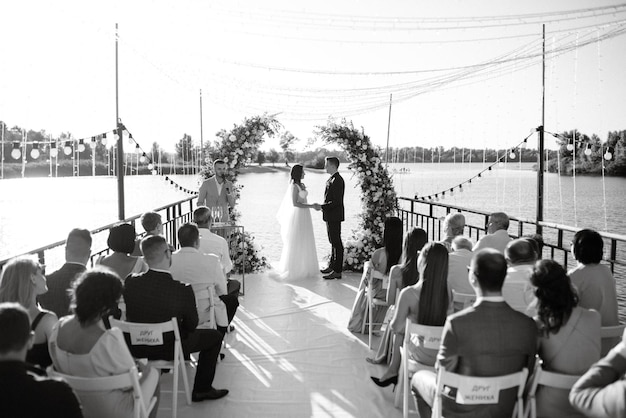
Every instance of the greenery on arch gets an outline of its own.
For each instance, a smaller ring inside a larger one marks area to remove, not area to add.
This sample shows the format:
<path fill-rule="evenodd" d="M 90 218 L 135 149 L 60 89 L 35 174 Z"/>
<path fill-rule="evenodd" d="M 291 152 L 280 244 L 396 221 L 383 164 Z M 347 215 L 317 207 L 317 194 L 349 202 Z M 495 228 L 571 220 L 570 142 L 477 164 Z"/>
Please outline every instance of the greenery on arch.
<path fill-rule="evenodd" d="M 318 126 L 316 134 L 325 142 L 341 145 L 347 154 L 350 162 L 348 167 L 355 173 L 360 185 L 362 210 L 359 221 L 358 228 L 352 231 L 350 238 L 345 243 L 345 251 L 344 264 L 347 269 L 356 270 L 362 269 L 364 262 L 369 260 L 373 251 L 381 245 L 384 221 L 387 217 L 395 215 L 397 208 L 396 194 L 393 185 L 392 179 L 379 154 L 378 149 L 373 146 L 369 137 L 362 131 L 355 129 L 352 123 L 343 119 L 338 123 L 330 119 L 326 126 Z"/>
<path fill-rule="evenodd" d="M 273 116 L 264 114 L 259 116 L 244 119 L 242 123 L 234 126 L 230 131 L 222 130 L 217 133 L 219 139 L 216 144 L 216 159 L 223 159 L 228 166 L 227 178 L 234 184 L 235 200 L 240 199 L 241 187 L 238 183 L 238 178 L 241 168 L 250 163 L 262 143 L 265 135 L 272 137 L 277 134 L 282 125 Z M 238 233 L 231 236 L 231 254 L 236 254 L 233 261 L 235 273 L 243 272 L 243 262 L 245 258 L 246 272 L 258 272 L 270 267 L 267 259 L 260 254 L 260 248 L 254 243 L 254 238 L 249 232 L 244 234 Z M 207 164 L 200 173 L 200 180 L 203 181 L 214 174 L 212 164 Z M 230 215 L 231 220 L 237 222 L 241 215 L 235 206 Z"/>

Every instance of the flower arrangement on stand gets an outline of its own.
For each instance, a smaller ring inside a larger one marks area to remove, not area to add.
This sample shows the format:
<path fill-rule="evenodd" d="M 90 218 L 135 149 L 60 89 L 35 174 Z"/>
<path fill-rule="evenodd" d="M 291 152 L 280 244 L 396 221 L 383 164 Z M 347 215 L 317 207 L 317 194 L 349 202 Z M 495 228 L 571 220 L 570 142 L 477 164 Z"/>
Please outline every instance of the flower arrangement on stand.
<path fill-rule="evenodd" d="M 348 155 L 350 162 L 348 166 L 357 176 L 361 189 L 361 197 L 362 211 L 357 229 L 352 231 L 350 238 L 345 242 L 344 268 L 351 270 L 361 270 L 365 261 L 369 260 L 374 250 L 381 245 L 384 222 L 387 217 L 395 215 L 397 210 L 397 201 L 392 179 L 379 154 L 378 149 L 372 146 L 370 138 L 361 131 L 355 129 L 352 123 L 343 119 L 338 123 L 330 119 L 326 126 L 318 126 L 316 133 L 321 139 L 328 143 L 335 143 L 341 145 Z"/>
<path fill-rule="evenodd" d="M 228 168 L 226 176 L 227 180 L 231 181 L 234 187 L 235 202 L 240 198 L 241 188 L 237 181 L 240 169 L 250 162 L 262 143 L 265 135 L 273 137 L 282 126 L 272 115 L 263 114 L 263 115 L 244 119 L 242 124 L 234 126 L 230 131 L 222 130 L 217 133 L 218 139 L 216 146 L 217 151 L 216 158 L 224 160 Z M 239 273 L 243 272 L 243 261 L 246 257 L 246 272 L 255 272 L 262 271 L 269 266 L 266 258 L 260 255 L 260 249 L 255 245 L 253 236 L 249 232 L 243 233 L 237 232 L 232 235 L 230 244 L 232 248 L 236 248 L 236 252 L 230 252 L 237 255 L 233 261 L 235 271 Z M 202 182 L 214 174 L 212 164 L 207 164 L 200 173 L 200 181 Z M 241 215 L 235 206 L 229 214 L 230 220 L 236 222 L 240 219 Z"/>

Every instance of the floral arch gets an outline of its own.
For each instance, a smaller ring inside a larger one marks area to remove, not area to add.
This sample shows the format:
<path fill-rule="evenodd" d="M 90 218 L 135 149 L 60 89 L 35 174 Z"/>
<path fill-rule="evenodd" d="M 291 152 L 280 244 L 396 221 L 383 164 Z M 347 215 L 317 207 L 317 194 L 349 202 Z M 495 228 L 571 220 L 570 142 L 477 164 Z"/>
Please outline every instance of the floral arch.
<path fill-rule="evenodd" d="M 343 119 L 338 123 L 330 119 L 326 126 L 317 127 L 316 135 L 326 143 L 340 145 L 348 155 L 350 162 L 348 166 L 357 177 L 360 185 L 362 210 L 357 229 L 352 231 L 345 243 L 345 268 L 359 271 L 382 241 L 382 232 L 385 218 L 394 215 L 397 209 L 396 196 L 391 177 L 383 164 L 377 149 L 372 146 L 370 138 L 361 131 L 355 129 L 352 123 Z M 224 160 L 229 166 L 228 179 L 234 183 L 236 200 L 240 195 L 240 188 L 237 183 L 241 168 L 250 163 L 254 155 L 262 143 L 265 135 L 272 137 L 283 127 L 274 116 L 265 115 L 245 118 L 242 124 L 234 126 L 230 131 L 222 130 L 218 133 L 215 156 Z M 236 237 L 237 256 L 234 262 L 237 269 L 241 269 L 243 257 L 247 257 L 247 271 L 260 271 L 268 267 L 267 259 L 260 255 L 253 242 L 254 237 L 247 233 Z M 202 180 L 212 175 L 212 167 L 206 166 L 201 173 Z M 232 220 L 237 220 L 240 215 L 235 209 L 231 215 Z"/>

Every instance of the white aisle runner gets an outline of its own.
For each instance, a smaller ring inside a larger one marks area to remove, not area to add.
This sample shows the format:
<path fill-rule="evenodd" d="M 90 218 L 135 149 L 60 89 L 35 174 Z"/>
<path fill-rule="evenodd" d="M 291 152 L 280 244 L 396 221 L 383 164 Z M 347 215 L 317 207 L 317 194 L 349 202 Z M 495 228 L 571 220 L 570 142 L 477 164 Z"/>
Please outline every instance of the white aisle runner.
<path fill-rule="evenodd" d="M 393 407 L 393 394 L 391 388 L 378 388 L 370 379 L 370 375 L 381 376 L 384 367 L 370 365 L 364 360 L 370 353 L 367 347 L 367 335 L 353 334 L 345 329 L 360 278 L 358 274 L 344 273 L 344 279 L 325 281 L 320 278 L 289 282 L 283 282 L 266 274 L 250 275 L 246 277 L 246 295 L 241 298 L 241 305 L 233 322 L 237 330 L 226 337 L 228 347 L 223 351 L 227 356 L 219 365 L 213 387 L 230 389 L 229 395 L 217 401 L 206 401 L 187 406 L 181 394 L 179 398 L 179 418 L 212 417 L 401 417 L 401 411 Z M 162 396 L 158 417 L 171 417 L 171 374 L 162 377 Z"/>

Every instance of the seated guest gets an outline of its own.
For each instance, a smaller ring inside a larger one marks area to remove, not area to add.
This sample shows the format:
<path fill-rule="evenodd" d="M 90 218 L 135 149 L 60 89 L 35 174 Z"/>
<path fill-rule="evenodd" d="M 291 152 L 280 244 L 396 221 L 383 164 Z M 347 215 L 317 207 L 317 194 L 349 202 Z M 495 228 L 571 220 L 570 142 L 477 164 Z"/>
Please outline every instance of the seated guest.
<path fill-rule="evenodd" d="M 498 376 L 519 372 L 525 367 L 532 371 L 537 350 L 537 328 L 533 320 L 527 316 L 514 310 L 503 299 L 501 289 L 506 275 L 507 265 L 503 255 L 494 249 L 484 249 L 476 253 L 472 259 L 468 276 L 478 298 L 474 305 L 448 317 L 444 326 L 443 337 L 437 358 L 436 368 L 442 367 L 448 371 L 463 375 L 483 377 Z M 443 393 L 443 416 L 503 417 L 512 415 L 517 389 L 508 389 L 500 392 L 498 404 L 462 405 L 455 402 L 455 388 L 450 392 Z M 420 370 L 413 376 L 411 383 L 417 399 L 420 417 L 425 418 L 430 417 L 436 389 L 436 374 L 427 370 Z"/>
<path fill-rule="evenodd" d="M 130 255 L 134 249 L 136 233 L 134 227 L 128 223 L 123 223 L 110 228 L 107 245 L 113 252 L 112 254 L 99 258 L 96 263 L 107 267 L 111 269 L 123 279 L 130 274 L 148 271 L 148 267 L 142 258 Z"/>
<path fill-rule="evenodd" d="M 422 228 L 414 228 L 405 238 L 402 257 L 403 263 L 391 267 L 389 276 L 390 282 L 387 292 L 387 302 L 391 306 L 396 304 L 396 293 L 408 286 L 414 285 L 418 281 L 419 275 L 417 264 L 418 257 L 422 249 L 427 242 L 427 234 Z M 392 330 L 388 325 L 385 330 L 375 357 L 366 359 L 369 363 L 378 364 L 383 363 L 389 355 L 388 350 L 392 336 Z"/>
<path fill-rule="evenodd" d="M 448 277 L 447 279 L 449 288 L 457 293 L 468 294 L 472 294 L 475 293 L 468 280 L 467 273 L 467 268 L 469 267 L 473 254 L 472 249 L 473 243 L 467 238 L 462 236 L 458 236 L 453 239 L 451 246 L 452 245 L 448 260 Z"/>
<path fill-rule="evenodd" d="M 595 364 L 578 380 L 569 393 L 569 401 L 574 407 L 588 417 L 599 418 L 621 418 L 626 416 L 626 381 L 624 377 L 626 370 L 626 329 L 620 343 L 611 350 L 605 357 Z"/>
<path fill-rule="evenodd" d="M 530 280 L 536 288 L 538 315 L 535 320 L 539 329 L 539 356 L 543 362 L 542 370 L 569 375 L 582 375 L 595 362 L 600 359 L 600 315 L 595 311 L 577 307 L 578 298 L 563 267 L 553 260 L 543 260 L 535 263 Z M 539 386 L 536 393 L 537 417 L 555 418 L 584 417 L 571 407 L 568 400 L 569 390 L 559 389 L 543 386 Z"/>
<path fill-rule="evenodd" d="M 193 213 L 194 222 L 198 225 L 200 236 L 199 252 L 214 254 L 218 256 L 223 267 L 224 273 L 228 275 L 233 266 L 230 256 L 230 251 L 228 243 L 224 238 L 216 234 L 212 233 L 210 229 L 212 221 L 210 209 L 204 205 L 196 209 Z M 230 299 L 229 303 L 238 306 L 238 296 L 241 285 L 239 281 L 233 280 L 227 278 L 227 290 L 228 296 L 224 296 L 223 299 Z"/>
<path fill-rule="evenodd" d="M 582 229 L 575 234 L 572 243 L 571 251 L 577 262 L 577 266 L 569 271 L 568 275 L 578 292 L 579 306 L 589 309 L 594 309 L 600 313 L 602 327 L 619 325 L 616 285 L 615 281 L 608 266 L 600 264 L 603 256 L 603 239 L 596 231 L 589 229 Z M 606 353 L 619 341 L 613 339 L 603 340 L 602 354 Z"/>
<path fill-rule="evenodd" d="M 158 407 L 158 394 L 159 372 L 155 369 L 136 364 L 127 346 L 122 333 L 118 328 L 109 328 L 108 323 L 108 315 L 116 308 L 122 292 L 122 284 L 120 278 L 108 268 L 99 267 L 82 273 L 75 282 L 72 291 L 72 307 L 75 315 L 63 317 L 54 328 L 49 344 L 55 370 L 68 375 L 79 377 L 103 377 L 127 373 L 132 367 L 137 366 L 141 374 L 139 380 L 144 400 L 150 400 L 153 396 L 157 395 L 157 404 L 152 411 L 150 416 L 155 418 Z M 76 390 L 86 414 L 90 417 L 133 417 L 134 401 L 132 390 L 118 390 L 97 392 Z"/>
<path fill-rule="evenodd" d="M 54 313 L 40 308 L 36 301 L 37 297 L 47 291 L 46 279 L 39 263 L 29 256 L 20 256 L 9 261 L 4 267 L 0 276 L 0 302 L 17 302 L 27 309 L 31 325 L 31 329 L 34 333 L 34 341 L 27 354 L 26 361 L 44 368 L 52 364 L 48 350 L 48 343 L 52 330 L 58 319 Z"/>
<path fill-rule="evenodd" d="M 492 248 L 503 254 L 506 246 L 511 240 L 507 232 L 509 225 L 509 218 L 504 212 L 494 212 L 489 217 L 487 228 L 487 234 L 478 240 L 473 249 L 474 252 L 484 248 Z"/>
<path fill-rule="evenodd" d="M 533 244 L 528 239 L 522 238 L 513 240 L 507 244 L 504 254 L 508 265 L 507 274 L 502 290 L 503 297 L 508 304 L 514 309 L 532 317 L 535 313 L 535 308 L 531 304 L 534 300 L 534 289 L 530 281 L 530 279 L 536 259 L 536 255 Z"/>
<path fill-rule="evenodd" d="M 25 362 L 26 354 L 33 343 L 33 334 L 30 328 L 30 321 L 28 313 L 22 306 L 16 303 L 0 303 L 0 410 L 2 417 L 55 418 L 79 418 L 83 417 L 80 404 L 70 386 L 66 382 L 46 378 L 43 371 L 33 367 Z"/>
<path fill-rule="evenodd" d="M 71 230 L 67 238 L 65 246 L 65 264 L 58 270 L 46 276 L 48 288 L 48 292 L 39 296 L 38 300 L 42 307 L 53 312 L 60 318 L 70 314 L 70 299 L 69 292 L 76 277 L 85 270 L 91 254 L 92 237 L 88 230 L 75 228 Z"/>
<path fill-rule="evenodd" d="M 182 340 L 182 345 L 185 356 L 200 351 L 194 382 L 192 401 L 196 402 L 224 397 L 229 391 L 212 388 L 217 361 L 223 338 L 219 331 L 211 329 L 197 329 L 198 317 L 193 289 L 190 286 L 174 280 L 169 271 L 171 264 L 171 252 L 165 238 L 157 235 L 144 238 L 141 243 L 141 250 L 149 266 L 148 272 L 131 275 L 125 281 L 123 295 L 126 305 L 126 313 L 128 322 L 151 323 L 159 323 L 168 321 L 173 317 L 177 318 Z M 164 335 L 164 346 L 151 347 L 145 346 L 131 346 L 131 352 L 135 358 L 142 358 L 172 360 L 174 355 L 173 344 L 173 335 Z"/>
<path fill-rule="evenodd" d="M 140 221 L 145 231 L 145 236 L 154 235 L 163 235 L 163 225 L 161 215 L 156 212 L 150 211 L 142 214 Z M 135 238 L 135 245 L 134 250 L 131 255 L 134 256 L 142 256 L 140 249 L 140 243 L 142 238 Z M 173 252 L 175 248 L 171 248 Z"/>
<path fill-rule="evenodd" d="M 403 289 L 400 295 L 396 310 L 391 324 L 395 337 L 391 364 L 380 379 L 372 377 L 373 382 L 382 387 L 397 383 L 400 366 L 401 362 L 399 352 L 404 339 L 405 328 L 407 317 L 419 324 L 431 326 L 443 326 L 448 314 L 452 313 L 451 295 L 448 289 L 447 283 L 448 251 L 442 243 L 428 243 L 421 252 L 418 261 L 419 279 L 418 283 Z M 434 366 L 438 350 L 412 344 L 410 348 L 410 357 L 420 365 Z"/>
<path fill-rule="evenodd" d="M 455 237 L 463 235 L 465 224 L 465 218 L 463 214 L 459 213 L 450 213 L 445 217 L 443 225 L 443 231 L 446 236 L 441 242 L 446 248 L 450 253 L 452 250 L 452 243 Z"/>
<path fill-rule="evenodd" d="M 230 250 L 227 241 L 222 237 L 211 232 L 210 228 L 212 223 L 211 212 L 209 208 L 205 206 L 200 206 L 193 211 L 193 221 L 197 224 L 200 234 L 199 252 L 207 254 L 214 254 L 218 256 L 224 270 L 225 275 L 232 270 L 233 265 L 230 256 Z"/>
<path fill-rule="evenodd" d="M 220 297 L 226 295 L 227 288 L 226 281 L 218 255 L 199 253 L 199 234 L 198 227 L 191 223 L 186 223 L 179 228 L 177 235 L 181 248 L 172 254 L 172 260 L 170 272 L 174 279 L 181 282 L 190 284 L 195 293 L 205 289 L 207 284 L 214 284 L 216 295 Z M 234 306 L 228 306 L 219 298 L 215 303 L 215 314 L 218 329 L 223 333 L 235 314 L 238 304 Z M 197 305 L 199 322 L 201 324 L 210 319 L 207 312 L 208 300 L 203 300 Z"/>
<path fill-rule="evenodd" d="M 537 260 L 541 260 L 543 252 L 544 242 L 543 238 L 541 234 L 532 234 L 521 237 L 531 240 L 530 241 L 532 245 L 533 244 L 534 249 L 537 255 Z"/>
<path fill-rule="evenodd" d="M 386 298 L 387 290 L 383 283 L 385 276 L 388 276 L 391 267 L 399 262 L 402 253 L 403 225 L 401 219 L 397 217 L 390 217 L 385 220 L 383 234 L 383 247 L 378 249 L 373 252 L 369 265 L 373 272 L 373 297 L 381 299 Z M 360 283 L 352 310 L 347 329 L 353 332 L 361 332 L 367 308 L 367 300 L 368 278 L 371 272 L 368 268 L 364 267 L 363 275 Z M 385 306 L 379 306 L 375 308 L 373 319 L 373 323 L 382 323 L 387 309 Z"/>

